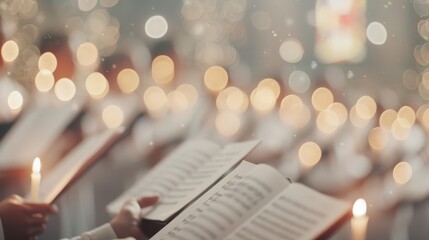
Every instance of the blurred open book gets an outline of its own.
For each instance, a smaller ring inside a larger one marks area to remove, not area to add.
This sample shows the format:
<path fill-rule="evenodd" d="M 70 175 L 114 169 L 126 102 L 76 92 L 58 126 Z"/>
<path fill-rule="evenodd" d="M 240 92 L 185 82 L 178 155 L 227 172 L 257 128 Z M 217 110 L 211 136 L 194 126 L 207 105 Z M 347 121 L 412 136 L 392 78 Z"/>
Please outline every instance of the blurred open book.
<path fill-rule="evenodd" d="M 39 195 L 40 201 L 46 203 L 52 203 L 72 184 L 81 176 L 99 159 L 112 147 L 112 145 L 118 141 L 125 131 L 125 127 L 121 127 L 114 129 L 109 129 L 92 135 L 87 137 L 76 146 L 50 171 L 42 176 Z M 30 196 L 30 193 L 27 194 L 27 200 Z"/>
<path fill-rule="evenodd" d="M 166 221 L 203 193 L 249 153 L 260 142 L 256 140 L 246 142 L 232 143 L 222 147 L 215 143 L 205 140 L 198 139 L 185 142 L 159 163 L 146 175 L 142 178 L 115 200 L 108 205 L 107 209 L 109 213 L 114 214 L 118 213 L 125 201 L 131 198 L 140 196 L 157 194 L 161 197 L 159 202 L 155 207 L 146 209 L 142 213 L 146 219 L 161 221 Z"/>
<path fill-rule="evenodd" d="M 0 171 L 6 171 L 21 168 L 29 168 L 35 157 L 42 156 L 55 142 L 64 131 L 69 124 L 75 119 L 82 109 L 81 105 L 72 103 L 65 103 L 60 105 L 36 106 L 28 109 L 17 121 L 7 133 L 0 143 Z"/>

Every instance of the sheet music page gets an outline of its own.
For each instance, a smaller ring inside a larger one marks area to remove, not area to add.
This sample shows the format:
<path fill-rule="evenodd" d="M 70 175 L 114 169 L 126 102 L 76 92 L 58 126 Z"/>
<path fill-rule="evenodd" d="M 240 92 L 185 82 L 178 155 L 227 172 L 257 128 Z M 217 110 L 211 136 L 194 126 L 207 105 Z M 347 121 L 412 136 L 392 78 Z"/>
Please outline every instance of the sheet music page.
<path fill-rule="evenodd" d="M 350 208 L 349 204 L 340 200 L 325 195 L 298 183 L 294 183 L 285 189 L 273 200 L 226 238 L 232 240 L 242 239 L 251 240 L 267 239 L 276 240 L 305 240 L 314 239 L 318 237 L 340 218 L 345 215 Z"/>
<path fill-rule="evenodd" d="M 211 156 L 220 150 L 220 146 L 213 142 L 202 140 L 195 141 L 191 140 L 185 142 L 170 153 L 167 157 L 163 159 L 148 172 L 144 177 L 140 179 L 130 188 L 115 200 L 107 206 L 107 211 L 113 214 L 118 213 L 123 204 L 130 198 L 137 197 L 144 195 L 157 194 L 163 195 L 179 184 L 190 172 L 194 171 L 204 163 L 204 162 L 209 161 Z"/>
<path fill-rule="evenodd" d="M 164 221 L 172 215 L 184 207 L 209 187 L 226 172 L 239 162 L 245 156 L 260 142 L 256 140 L 229 144 L 220 150 L 205 156 L 202 147 L 194 151 L 184 151 L 190 156 L 178 156 L 174 165 L 169 165 L 168 168 L 163 167 L 157 169 L 146 182 L 140 189 L 133 189 L 134 196 L 146 195 L 155 193 L 160 195 L 160 200 L 156 206 L 152 208 L 148 208 L 141 212 L 145 219 Z M 185 159 L 183 162 L 178 159 Z M 124 201 L 129 198 L 123 198 Z"/>
<path fill-rule="evenodd" d="M 125 131 L 124 127 L 119 129 L 112 129 L 87 137 L 72 150 L 47 174 L 42 177 L 39 196 L 42 202 L 48 203 L 52 203 L 55 198 L 60 194 L 67 185 L 76 175 L 89 161 L 94 160 L 93 158 L 104 149 L 110 146 L 111 143 Z M 29 192 L 28 196 L 30 196 Z"/>
<path fill-rule="evenodd" d="M 81 107 L 77 104 L 73 105 L 72 103 L 66 103 L 56 106 L 52 106 L 36 107 L 29 109 L 24 114 L 13 126 L 0 143 L 0 170 L 6 170 L 10 168 L 30 166 L 35 157 L 39 156 L 45 152 L 47 148 L 51 145 L 77 115 L 80 111 Z"/>
<path fill-rule="evenodd" d="M 239 166 L 232 171 L 196 201 L 188 207 L 172 221 L 167 225 L 152 238 L 154 240 L 167 240 L 178 239 L 182 240 L 203 239 L 222 239 L 236 227 L 257 211 L 261 207 L 267 203 L 290 183 L 273 168 L 263 164 L 257 165 L 244 161 Z"/>

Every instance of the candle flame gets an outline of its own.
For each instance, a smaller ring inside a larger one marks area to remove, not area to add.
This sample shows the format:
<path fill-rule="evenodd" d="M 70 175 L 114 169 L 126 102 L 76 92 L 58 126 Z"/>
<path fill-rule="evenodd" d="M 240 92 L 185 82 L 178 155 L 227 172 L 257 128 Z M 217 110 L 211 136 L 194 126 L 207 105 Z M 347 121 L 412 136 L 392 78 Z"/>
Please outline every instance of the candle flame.
<path fill-rule="evenodd" d="M 360 198 L 356 200 L 353 206 L 353 216 L 356 217 L 361 217 L 365 215 L 366 213 L 367 208 L 365 200 L 362 198 Z"/>
<path fill-rule="evenodd" d="M 41 167 L 41 162 L 39 157 L 36 157 L 33 162 L 33 164 L 32 169 L 33 173 L 40 173 Z"/>

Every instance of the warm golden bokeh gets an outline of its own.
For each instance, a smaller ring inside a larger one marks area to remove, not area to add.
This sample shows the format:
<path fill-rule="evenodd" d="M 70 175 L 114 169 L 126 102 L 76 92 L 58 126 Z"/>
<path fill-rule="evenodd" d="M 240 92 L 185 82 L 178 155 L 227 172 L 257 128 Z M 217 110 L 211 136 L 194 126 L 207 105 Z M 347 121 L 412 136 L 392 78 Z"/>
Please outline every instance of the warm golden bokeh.
<path fill-rule="evenodd" d="M 311 99 L 312 104 L 314 108 L 318 111 L 322 111 L 327 108 L 328 108 L 328 106 L 332 104 L 334 100 L 333 94 L 332 93 L 329 89 L 324 87 L 320 87 L 313 92 Z"/>
<path fill-rule="evenodd" d="M 13 62 L 18 56 L 20 50 L 18 45 L 15 41 L 11 40 L 9 40 L 4 43 L 1 49 L 1 55 L 4 61 L 7 62 Z"/>
<path fill-rule="evenodd" d="M 406 184 L 411 178 L 413 173 L 413 170 L 411 166 L 408 162 L 398 162 L 400 163 L 396 164 L 393 170 L 393 177 L 396 183 L 400 185 Z"/>
<path fill-rule="evenodd" d="M 218 113 L 215 120 L 215 125 L 217 130 L 221 135 L 228 136 L 232 136 L 237 133 L 240 128 L 241 123 L 239 117 L 235 113 L 227 111 L 223 111 Z"/>
<path fill-rule="evenodd" d="M 51 71 L 49 72 L 53 73 L 57 67 L 57 60 L 54 54 L 50 52 L 45 52 L 47 53 L 44 53 L 39 57 L 38 64 L 39 71 L 46 70 Z"/>
<path fill-rule="evenodd" d="M 102 116 L 103 121 L 108 128 L 113 129 L 111 128 L 116 128 L 121 126 L 124 120 L 122 109 L 115 105 L 110 105 L 103 109 Z"/>
<path fill-rule="evenodd" d="M 281 89 L 280 88 L 280 84 L 275 80 L 271 78 L 267 78 L 262 80 L 258 83 L 258 87 L 264 88 L 265 87 L 271 89 L 275 95 L 276 98 L 278 98 L 280 94 Z"/>
<path fill-rule="evenodd" d="M 387 129 L 391 129 L 394 122 L 397 118 L 397 113 L 395 110 L 391 109 L 386 109 L 381 115 L 379 119 L 379 123 L 380 127 Z"/>
<path fill-rule="evenodd" d="M 276 94 L 271 88 L 267 87 L 256 87 L 251 94 L 250 99 L 251 104 L 253 108 L 257 111 L 261 113 L 267 113 L 274 109 L 276 103 L 277 97 L 276 99 Z"/>
<path fill-rule="evenodd" d="M 98 55 L 99 55 L 97 47 L 92 43 L 88 42 L 83 42 L 78 48 L 76 54 L 77 59 L 79 63 L 80 64 L 84 66 L 89 66 L 95 64 L 98 59 Z"/>
<path fill-rule="evenodd" d="M 117 77 L 117 82 L 120 89 L 123 93 L 131 93 L 135 91 L 138 87 L 140 81 L 139 76 L 135 70 L 128 68 L 127 68 L 120 71 Z"/>
<path fill-rule="evenodd" d="M 223 67 L 219 66 L 213 66 L 209 68 L 205 71 L 204 78 L 204 83 L 207 89 L 211 90 L 209 91 L 217 92 L 223 89 L 227 86 L 229 77 L 227 72 Z"/>
<path fill-rule="evenodd" d="M 316 124 L 319 130 L 325 133 L 332 133 L 336 131 L 340 125 L 340 119 L 337 114 L 337 113 L 332 110 L 328 108 L 324 110 L 319 113 L 316 120 Z"/>
<path fill-rule="evenodd" d="M 47 92 L 51 90 L 54 85 L 55 80 L 53 75 L 51 71 L 44 69 L 40 71 L 39 71 L 36 76 L 35 79 L 35 85 L 38 91 L 43 92 Z"/>
<path fill-rule="evenodd" d="M 374 117 L 377 110 L 377 106 L 375 101 L 374 100 L 374 99 L 369 96 L 361 96 L 363 97 L 359 98 L 355 106 L 356 106 L 356 112 L 359 116 L 360 118 L 368 120 Z"/>
<path fill-rule="evenodd" d="M 164 85 L 169 83 L 173 80 L 175 72 L 173 60 L 168 56 L 164 55 L 160 55 L 155 58 L 152 62 L 151 72 L 153 80 L 155 83 Z"/>
<path fill-rule="evenodd" d="M 216 103 L 218 110 L 229 110 L 238 113 L 242 113 L 246 111 L 248 109 L 249 101 L 248 97 L 243 91 L 236 87 L 229 87 L 219 92 L 218 97 L 217 95 Z"/>
<path fill-rule="evenodd" d="M 300 149 L 299 150 L 299 159 L 302 165 L 306 167 L 311 167 L 315 165 L 320 161 L 322 154 L 321 150 L 318 144 L 314 142 L 309 141 L 301 145 Z"/>
<path fill-rule="evenodd" d="M 368 142 L 370 146 L 373 150 L 378 151 L 385 149 L 386 145 L 387 146 L 389 139 L 387 130 L 384 129 L 380 127 L 377 127 L 373 128 L 368 136 Z"/>
<path fill-rule="evenodd" d="M 398 119 L 402 119 L 403 124 L 406 124 L 409 128 L 413 126 L 415 122 L 416 118 L 416 114 L 414 110 L 409 106 L 404 106 L 399 109 L 397 116 Z"/>
<path fill-rule="evenodd" d="M 309 123 L 311 116 L 310 110 L 308 108 L 297 95 L 289 95 L 285 96 L 281 102 L 279 110 L 279 115 L 282 121 L 288 125 L 292 127 L 299 128 L 303 128 Z"/>
<path fill-rule="evenodd" d="M 105 77 L 101 73 L 97 72 L 95 72 L 90 74 L 87 78 L 85 82 L 85 86 L 87 91 L 90 95 L 92 97 L 96 99 L 98 99 L 102 98 L 106 96 L 109 90 L 109 84 Z"/>
<path fill-rule="evenodd" d="M 143 99 L 145 105 L 150 114 L 157 117 L 162 115 L 166 113 L 168 110 L 168 99 L 166 94 L 162 88 L 155 86 L 151 86 L 153 87 L 150 87 L 144 92 Z"/>
<path fill-rule="evenodd" d="M 54 87 L 54 90 L 55 94 L 59 100 L 63 101 L 67 101 L 72 100 L 76 93 L 76 88 L 74 83 L 69 79 L 67 78 L 61 78 L 61 79 L 57 81 Z"/>

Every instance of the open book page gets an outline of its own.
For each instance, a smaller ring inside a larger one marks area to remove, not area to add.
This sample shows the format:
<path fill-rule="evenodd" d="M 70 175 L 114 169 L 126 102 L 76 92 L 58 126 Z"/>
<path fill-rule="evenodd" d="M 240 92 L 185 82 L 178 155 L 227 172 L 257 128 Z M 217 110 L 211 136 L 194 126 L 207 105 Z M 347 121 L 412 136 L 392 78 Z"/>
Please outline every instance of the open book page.
<path fill-rule="evenodd" d="M 124 131 L 124 127 L 119 129 L 112 129 L 87 137 L 65 156 L 49 173 L 42 177 L 39 195 L 42 202 L 48 203 L 52 203 L 56 198 L 65 188 L 68 184 L 99 157 L 115 142 Z"/>
<path fill-rule="evenodd" d="M 120 196 L 108 205 L 107 209 L 109 213 L 116 214 L 119 212 L 122 206 L 128 199 L 145 195 L 157 194 L 164 195 L 180 183 L 191 171 L 195 171 L 199 167 L 221 148 L 220 146 L 213 142 L 201 140 L 202 141 L 186 141 L 178 147 L 149 171 L 144 177 L 140 179 L 132 186 Z"/>
<path fill-rule="evenodd" d="M 294 183 L 285 189 L 273 200 L 226 238 L 227 239 L 235 239 L 257 240 L 261 239 L 284 240 L 303 240 L 316 239 L 325 231 L 347 213 L 350 209 L 350 205 L 345 202 L 327 196 L 298 183 Z"/>
<path fill-rule="evenodd" d="M 35 157 L 42 155 L 47 149 L 53 143 L 69 124 L 77 115 L 81 108 L 76 104 L 69 103 L 56 106 L 33 107 L 24 113 L 5 136 L 0 145 L 0 170 L 7 170 L 13 168 L 30 166 Z"/>
<path fill-rule="evenodd" d="M 108 210 L 119 210 L 123 202 L 132 197 L 136 197 L 149 194 L 159 194 L 161 198 L 155 207 L 145 209 L 142 213 L 146 219 L 164 221 L 191 202 L 194 199 L 203 192 L 226 172 L 239 162 L 245 156 L 260 142 L 258 141 L 251 141 L 239 143 L 232 143 L 215 152 L 211 151 L 207 152 L 207 146 L 201 146 L 202 144 L 209 145 L 203 141 L 199 140 L 197 150 L 193 142 L 191 151 L 187 151 L 187 148 L 180 150 L 180 154 L 173 154 L 168 158 L 176 160 L 166 160 L 172 163 L 155 168 L 151 174 L 135 187 L 133 187 L 124 195 L 120 197 L 120 201 L 114 201 L 114 205 L 108 206 Z"/>
<path fill-rule="evenodd" d="M 154 240 L 179 239 L 183 240 L 202 239 L 222 239 L 235 229 L 238 225 L 247 219 L 259 209 L 273 198 L 284 188 L 290 183 L 274 169 L 266 165 L 255 165 L 244 160 L 239 166 L 232 171 L 202 196 L 187 208 L 153 237 Z"/>

